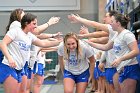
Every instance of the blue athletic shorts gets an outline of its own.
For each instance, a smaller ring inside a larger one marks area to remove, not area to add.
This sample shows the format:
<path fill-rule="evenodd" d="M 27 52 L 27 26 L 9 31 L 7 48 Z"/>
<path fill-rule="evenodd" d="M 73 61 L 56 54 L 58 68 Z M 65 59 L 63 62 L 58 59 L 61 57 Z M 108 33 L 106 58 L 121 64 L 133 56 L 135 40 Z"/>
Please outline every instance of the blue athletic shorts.
<path fill-rule="evenodd" d="M 88 68 L 87 70 L 82 73 L 83 74 L 78 75 L 74 75 L 70 72 L 66 70 L 64 70 L 64 78 L 70 78 L 74 80 L 76 82 L 74 83 L 84 82 L 88 82 L 89 77 L 90 76 L 89 71 L 89 70 Z"/>
<path fill-rule="evenodd" d="M 10 75 L 20 83 L 22 79 L 21 76 L 21 74 L 22 70 L 17 70 L 13 68 L 9 67 L 9 66 L 2 63 L 0 63 L 0 83 L 3 83 L 6 79 L 6 77 L 7 79 Z"/>
<path fill-rule="evenodd" d="M 138 64 L 135 65 L 125 66 L 124 69 L 120 74 L 119 78 L 119 82 L 122 83 L 125 79 L 130 78 L 130 79 L 139 80 L 140 78 L 140 68 Z"/>
<path fill-rule="evenodd" d="M 28 76 L 28 62 L 26 62 L 22 71 L 21 75 L 24 76 L 24 75 Z"/>
<path fill-rule="evenodd" d="M 105 75 L 106 79 L 109 84 L 113 84 L 113 77 L 116 72 L 117 72 L 116 68 L 105 68 Z"/>
<path fill-rule="evenodd" d="M 33 71 L 32 69 L 28 67 L 27 71 L 28 73 L 27 78 L 30 79 L 31 79 L 31 78 Z"/>
<path fill-rule="evenodd" d="M 4 57 L 4 56 L 1 50 L 0 51 L 0 63 L 1 63 Z"/>
<path fill-rule="evenodd" d="M 45 75 L 44 74 L 44 68 L 43 64 L 39 63 L 36 65 L 38 66 L 37 69 L 36 75 L 37 74 L 41 76 Z"/>
<path fill-rule="evenodd" d="M 33 74 L 36 74 L 37 70 L 37 61 L 35 61 L 33 69 Z"/>
<path fill-rule="evenodd" d="M 103 72 L 98 68 L 99 62 L 98 60 L 96 63 L 96 65 L 94 69 L 94 77 L 96 81 L 99 77 L 104 76 L 105 76 L 105 72 Z"/>

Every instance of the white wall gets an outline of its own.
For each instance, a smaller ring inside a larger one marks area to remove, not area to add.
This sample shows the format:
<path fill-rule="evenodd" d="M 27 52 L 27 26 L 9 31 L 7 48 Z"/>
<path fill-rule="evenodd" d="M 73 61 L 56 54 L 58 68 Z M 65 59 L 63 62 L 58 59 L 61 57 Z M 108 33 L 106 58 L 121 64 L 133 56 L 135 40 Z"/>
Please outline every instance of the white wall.
<path fill-rule="evenodd" d="M 41 12 L 35 11 L 37 12 L 33 11 L 31 12 L 32 11 L 28 11 L 26 12 L 30 12 L 34 14 L 38 16 L 38 25 L 43 24 L 41 23 L 47 22 L 48 19 L 52 16 L 60 16 L 61 18 L 60 22 L 59 23 L 54 25 L 54 26 L 49 27 L 45 32 L 50 33 L 55 33 L 59 31 L 63 32 L 64 34 L 68 32 L 73 31 L 77 33 L 79 32 L 80 26 L 83 24 L 71 24 L 69 20 L 67 19 L 67 15 L 73 13 L 78 14 L 82 17 L 86 18 L 90 20 L 94 20 L 98 21 L 98 0 L 81 0 L 80 10 L 68 10 L 52 11 L 47 11 L 49 10 L 43 11 L 39 11 Z M 4 36 L 5 32 L 5 27 L 7 26 L 9 18 L 10 12 L 6 12 L 2 11 L 4 12 L 0 12 L 0 36 Z M 91 31 L 93 31 L 93 29 L 91 28 L 88 29 Z"/>

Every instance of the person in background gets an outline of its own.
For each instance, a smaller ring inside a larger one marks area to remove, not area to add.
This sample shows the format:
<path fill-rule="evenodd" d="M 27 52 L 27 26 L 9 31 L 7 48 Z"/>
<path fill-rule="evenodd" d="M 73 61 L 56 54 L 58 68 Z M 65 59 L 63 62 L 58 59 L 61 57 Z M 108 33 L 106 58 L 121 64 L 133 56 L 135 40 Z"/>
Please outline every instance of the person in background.
<path fill-rule="evenodd" d="M 40 93 L 41 86 L 43 83 L 44 79 L 44 75 L 45 61 L 45 56 L 46 52 L 48 52 L 57 51 L 57 47 L 43 48 L 38 47 L 38 52 L 36 58 L 37 56 L 37 67 L 34 75 L 33 84 L 33 93 Z"/>
<path fill-rule="evenodd" d="M 138 36 L 138 41 L 137 39 L 139 49 L 140 51 L 140 30 L 137 30 Z M 137 80 L 138 83 L 137 84 L 136 93 L 139 93 L 140 91 L 140 87 L 139 89 L 140 85 L 140 80 L 138 81 Z M 137 56 L 137 60 L 139 64 L 140 67 L 140 52 Z M 140 76 L 139 78 L 140 79 Z"/>

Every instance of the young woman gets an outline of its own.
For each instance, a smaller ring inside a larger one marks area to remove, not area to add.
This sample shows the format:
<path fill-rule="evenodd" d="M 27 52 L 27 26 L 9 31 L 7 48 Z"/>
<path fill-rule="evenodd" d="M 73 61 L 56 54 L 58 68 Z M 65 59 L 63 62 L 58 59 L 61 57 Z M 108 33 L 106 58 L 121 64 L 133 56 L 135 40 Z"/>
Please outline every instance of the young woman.
<path fill-rule="evenodd" d="M 37 26 L 37 18 L 36 16 L 29 13 L 26 13 L 21 20 L 21 23 L 17 21 L 16 20 L 13 24 L 15 23 L 19 25 L 21 24 L 21 27 L 19 26 L 12 28 L 9 29 L 9 30 L 3 39 L 1 45 L 1 49 L 5 57 L 4 58 L 2 62 L 2 64 L 0 64 L 0 76 L 4 76 L 0 78 L 0 83 L 1 81 L 4 85 L 4 89 L 5 93 L 19 93 L 19 86 L 18 82 L 21 82 L 21 72 L 27 60 L 28 61 L 30 57 L 30 50 L 31 44 L 33 44 L 42 47 L 48 47 L 58 45 L 61 41 L 62 40 L 55 41 L 41 40 L 37 38 L 31 33 Z M 6 70 L 6 74 L 5 72 Z M 14 83 L 14 87 L 13 85 Z"/>
<path fill-rule="evenodd" d="M 25 14 L 23 9 L 16 9 L 12 11 L 10 17 L 9 22 L 6 28 L 6 32 L 10 29 L 12 28 L 21 27 L 21 24 L 17 24 L 19 23 L 13 21 L 17 21 L 20 22 L 22 18 Z M 25 68 L 24 66 L 25 72 L 23 69 L 22 76 L 22 81 L 20 91 L 19 93 L 25 93 L 29 91 L 30 85 L 29 83 L 31 78 L 30 74 L 32 73 L 28 73 L 28 71 L 31 72 L 29 67 L 29 70 L 28 68 L 28 64 L 31 64 L 29 63 L 27 64 L 26 62 Z M 50 26 L 54 24 L 58 23 L 60 18 L 58 17 L 51 17 L 48 22 L 45 23 L 41 25 L 36 27 L 32 33 L 36 35 L 39 35 L 43 32 Z M 49 37 L 56 36 L 52 34 L 48 34 L 46 35 L 42 34 L 40 37 Z M 28 87 L 27 84 L 27 78 L 28 78 Z M 27 73 L 29 76 L 27 77 Z"/>
<path fill-rule="evenodd" d="M 127 17 L 122 15 L 123 14 L 117 14 L 113 16 L 112 17 L 112 22 L 111 27 L 112 25 L 113 30 L 118 32 L 118 35 L 113 39 L 111 40 L 113 41 L 105 45 L 96 44 L 89 42 L 92 46 L 97 48 L 97 47 L 101 49 L 108 49 L 113 48 L 115 54 L 115 58 L 116 58 L 111 64 L 112 66 L 117 68 L 117 72 L 116 75 L 119 76 L 119 80 L 121 88 L 121 89 L 119 93 L 135 93 L 136 85 L 138 78 L 139 80 L 140 74 L 140 69 L 138 63 L 136 59 L 137 54 L 139 54 L 139 50 L 138 47 L 137 42 L 133 33 L 126 29 L 128 22 L 129 21 Z M 112 33 L 112 31 L 108 31 L 111 33 Z M 117 79 L 113 80 L 116 81 L 117 81 Z"/>
<path fill-rule="evenodd" d="M 93 73 L 94 65 L 95 60 L 93 54 L 93 50 L 88 46 L 78 39 L 77 35 L 76 34 L 71 32 L 71 33 L 66 34 L 66 37 L 65 35 L 63 43 L 60 44 L 58 48 L 58 52 L 60 65 L 64 78 L 63 83 L 64 81 L 64 93 L 73 93 L 74 91 L 74 87 L 76 83 L 76 93 L 85 93 L 86 88 L 89 80 L 90 82 L 93 77 Z M 90 69 L 89 66 L 89 62 L 90 64 Z M 90 75 L 89 73 L 90 70 Z"/>
<path fill-rule="evenodd" d="M 42 48 L 38 47 L 37 55 L 35 56 L 36 58 L 36 62 L 37 60 L 36 64 L 35 62 L 36 68 L 34 66 L 34 77 L 33 82 L 32 80 L 33 86 L 32 84 L 33 90 L 32 89 L 33 93 L 39 93 L 44 80 L 44 75 L 45 61 L 45 56 L 46 52 L 58 51 L 57 50 L 58 47 L 56 45 L 56 47 Z M 36 49 L 37 51 L 37 47 L 36 45 Z"/>

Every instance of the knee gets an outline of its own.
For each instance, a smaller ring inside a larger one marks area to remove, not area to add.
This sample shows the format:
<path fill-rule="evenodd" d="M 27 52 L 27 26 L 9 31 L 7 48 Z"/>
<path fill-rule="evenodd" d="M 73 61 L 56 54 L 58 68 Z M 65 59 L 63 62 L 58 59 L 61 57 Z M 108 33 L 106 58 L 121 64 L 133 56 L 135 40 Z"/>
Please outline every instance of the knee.
<path fill-rule="evenodd" d="M 42 81 L 40 80 L 39 79 L 36 83 L 36 85 L 40 87 L 42 85 Z"/>
<path fill-rule="evenodd" d="M 64 90 L 64 93 L 73 93 L 73 90 L 67 89 L 68 90 Z"/>

